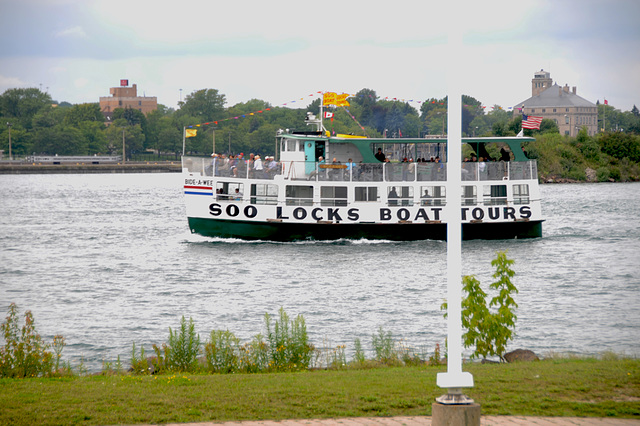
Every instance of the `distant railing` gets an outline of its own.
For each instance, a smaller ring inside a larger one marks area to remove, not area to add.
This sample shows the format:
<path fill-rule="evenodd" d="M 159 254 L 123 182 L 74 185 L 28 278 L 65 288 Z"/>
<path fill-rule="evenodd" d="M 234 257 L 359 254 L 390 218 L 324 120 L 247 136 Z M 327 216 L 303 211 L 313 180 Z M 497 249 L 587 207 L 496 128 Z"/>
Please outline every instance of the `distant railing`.
<path fill-rule="evenodd" d="M 198 157 L 183 157 L 183 167 L 192 173 L 199 173 L 205 176 L 210 176 L 272 180 L 279 175 L 283 175 L 285 180 L 361 182 L 427 182 L 446 182 L 447 163 L 426 163 L 383 163 L 377 164 L 361 163 L 333 164 L 309 162 L 274 162 L 265 161 L 256 168 L 256 164 L 248 161 L 229 161 Z M 535 160 L 524 162 L 462 162 L 461 181 L 529 180 L 537 178 L 537 164 Z"/>

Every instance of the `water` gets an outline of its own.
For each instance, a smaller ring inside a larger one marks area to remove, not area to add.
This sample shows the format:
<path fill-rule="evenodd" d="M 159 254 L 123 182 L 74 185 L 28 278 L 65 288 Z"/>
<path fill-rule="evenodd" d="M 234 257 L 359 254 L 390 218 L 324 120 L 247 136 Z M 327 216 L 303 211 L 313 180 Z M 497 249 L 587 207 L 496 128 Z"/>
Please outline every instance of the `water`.
<path fill-rule="evenodd" d="M 0 309 L 4 317 L 10 302 L 34 313 L 37 329 L 48 342 L 58 333 L 67 339 L 63 359 L 77 365 L 82 359 L 90 371 L 99 371 L 103 361 L 128 360 L 133 342 L 151 352 L 151 345 L 166 342 L 169 328 L 178 328 L 181 316 L 192 317 L 203 340 L 213 329 L 228 329 L 245 341 L 263 331 L 263 313 L 276 313 L 281 306 L 291 315 L 304 315 L 311 340 L 316 346 L 346 344 L 348 354 L 356 337 L 370 350 L 371 336 L 381 327 L 414 348 L 431 353 L 436 343 L 443 344 L 447 329 L 440 307 L 446 294 L 446 243 L 433 241 L 407 242 L 348 241 L 287 243 L 247 242 L 206 238 L 189 234 L 182 204 L 181 179 L 178 174 L 111 174 L 107 175 L 0 175 Z M 518 312 L 515 338 L 508 349 L 525 348 L 544 356 L 550 352 L 590 355 L 609 350 L 635 356 L 640 355 L 640 229 L 638 222 L 640 183 L 543 185 L 544 238 L 532 240 L 472 241 L 463 243 L 463 274 L 475 274 L 487 290 L 493 271 L 490 264 L 497 250 L 508 250 L 508 257 L 515 260 Z"/>

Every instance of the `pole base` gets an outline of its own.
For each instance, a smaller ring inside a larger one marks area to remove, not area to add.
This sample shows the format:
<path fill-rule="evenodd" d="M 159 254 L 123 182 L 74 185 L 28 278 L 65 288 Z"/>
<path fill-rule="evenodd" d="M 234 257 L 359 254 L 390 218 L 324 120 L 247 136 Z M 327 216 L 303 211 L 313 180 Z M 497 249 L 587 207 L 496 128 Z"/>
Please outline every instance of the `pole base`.
<path fill-rule="evenodd" d="M 479 404 L 453 405 L 449 405 L 438 403 L 437 402 L 432 404 L 432 417 L 431 426 L 480 426 L 481 414 L 481 409 Z"/>

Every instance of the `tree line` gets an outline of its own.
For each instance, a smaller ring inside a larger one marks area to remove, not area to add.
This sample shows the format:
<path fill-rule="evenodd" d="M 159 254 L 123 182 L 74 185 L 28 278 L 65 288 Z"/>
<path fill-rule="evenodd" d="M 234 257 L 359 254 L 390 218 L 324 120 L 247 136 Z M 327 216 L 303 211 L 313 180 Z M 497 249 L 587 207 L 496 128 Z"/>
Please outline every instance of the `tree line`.
<path fill-rule="evenodd" d="M 98 103 L 73 104 L 54 101 L 49 94 L 36 88 L 15 88 L 6 90 L 0 97 L 1 137 L 0 149 L 4 149 L 6 158 L 9 151 L 9 131 L 11 135 L 11 149 L 14 158 L 36 155 L 121 155 L 124 137 L 127 157 L 146 152 L 178 154 L 182 152 L 183 128 L 209 122 L 198 128 L 197 136 L 187 139 L 186 149 L 189 153 L 205 155 L 212 153 L 214 143 L 217 152 L 232 154 L 255 152 L 264 155 L 275 154 L 275 136 L 278 129 L 305 129 L 304 121 L 307 111 L 320 114 L 321 99 L 317 98 L 304 108 L 296 109 L 272 105 L 265 101 L 254 99 L 228 107 L 225 95 L 214 89 L 200 89 L 186 96 L 176 109 L 160 105 L 146 116 L 136 109 L 114 109 L 112 122 L 106 123 Z M 349 107 L 324 107 L 334 113 L 332 120 L 325 120 L 325 127 L 332 132 L 380 137 L 420 137 L 445 134 L 447 123 L 447 98 L 423 100 L 419 110 L 407 102 L 379 98 L 374 90 L 364 88 L 349 100 Z M 521 115 L 495 105 L 488 113 L 480 101 L 464 94 L 462 121 L 464 136 L 507 136 L 517 134 L 521 128 Z M 609 105 L 598 105 L 600 117 L 606 116 L 606 130 L 631 135 L 629 147 L 622 149 L 630 152 L 630 158 L 634 158 L 634 147 L 640 133 L 640 113 L 634 105 L 632 111 L 622 112 Z M 526 134 L 535 136 L 559 132 L 555 121 L 544 119 L 540 130 L 526 130 Z M 606 149 L 613 152 L 621 150 L 608 144 Z"/>

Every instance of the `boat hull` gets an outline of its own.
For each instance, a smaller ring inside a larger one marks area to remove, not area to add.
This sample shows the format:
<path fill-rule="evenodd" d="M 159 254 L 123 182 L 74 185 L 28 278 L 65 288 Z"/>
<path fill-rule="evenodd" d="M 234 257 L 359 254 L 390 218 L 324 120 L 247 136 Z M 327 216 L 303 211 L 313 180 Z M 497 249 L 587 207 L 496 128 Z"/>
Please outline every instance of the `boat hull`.
<path fill-rule="evenodd" d="M 398 241 L 433 240 L 447 240 L 447 223 L 396 223 L 392 224 L 378 223 L 299 223 L 277 222 L 263 222 L 201 218 L 189 217 L 188 221 L 191 232 L 209 237 L 234 238 L 249 240 L 286 241 L 323 240 L 354 239 L 369 239 Z M 542 236 L 542 221 L 515 221 L 496 223 L 462 223 L 462 240 L 487 239 L 537 238 Z"/>

